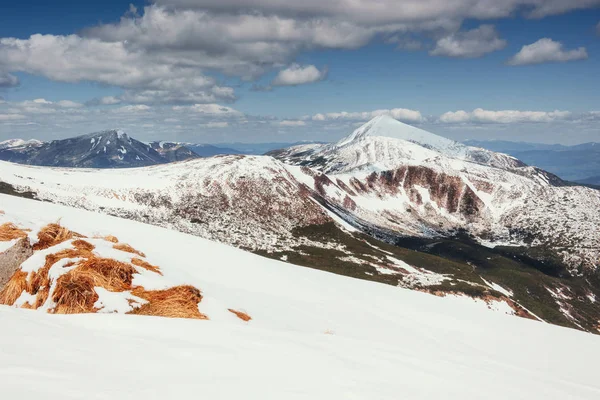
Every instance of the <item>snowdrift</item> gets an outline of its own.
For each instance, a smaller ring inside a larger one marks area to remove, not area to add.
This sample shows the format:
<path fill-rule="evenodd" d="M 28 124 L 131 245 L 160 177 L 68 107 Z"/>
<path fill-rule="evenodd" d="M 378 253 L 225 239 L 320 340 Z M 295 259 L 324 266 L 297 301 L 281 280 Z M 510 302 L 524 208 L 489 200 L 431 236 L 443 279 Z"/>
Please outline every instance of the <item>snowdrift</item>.
<path fill-rule="evenodd" d="M 0 337 L 5 345 L 0 346 L 0 385 L 4 397 L 21 399 L 146 398 L 183 398 L 330 399 L 344 398 L 363 399 L 466 399 L 547 398 L 598 399 L 600 388 L 592 362 L 600 357 L 600 338 L 594 335 L 489 311 L 486 305 L 465 297 L 439 297 L 390 286 L 344 277 L 268 259 L 182 233 L 51 204 L 0 195 L 0 225 L 11 220 L 19 229 L 29 229 L 28 238 L 53 221 L 87 238 L 70 239 L 36 253 L 29 260 L 61 246 L 75 250 L 79 239 L 96 247 L 89 251 L 132 258 L 140 255 L 115 249 L 112 241 L 103 239 L 111 234 L 145 255 L 146 261 L 159 268 L 161 274 L 138 267 L 131 281 L 148 289 L 150 281 L 170 287 L 189 285 L 203 290 L 199 309 L 210 320 L 170 319 L 113 313 L 107 314 L 56 315 L 0 306 Z M 246 323 L 229 309 L 247 313 L 252 319 Z"/>

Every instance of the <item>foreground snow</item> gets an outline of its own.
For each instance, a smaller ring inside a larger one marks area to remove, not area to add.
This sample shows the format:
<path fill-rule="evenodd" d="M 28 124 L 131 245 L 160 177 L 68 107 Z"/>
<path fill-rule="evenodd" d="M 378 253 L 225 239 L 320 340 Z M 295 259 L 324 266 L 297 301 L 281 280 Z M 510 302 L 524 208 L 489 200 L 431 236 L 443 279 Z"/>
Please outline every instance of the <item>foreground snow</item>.
<path fill-rule="evenodd" d="M 113 235 L 147 253 L 148 258 L 160 266 L 166 280 L 196 285 L 206 295 L 198 307 L 211 321 L 180 320 L 112 314 L 61 316 L 0 306 L 0 384 L 2 397 L 24 399 L 62 399 L 180 398 L 192 396 L 205 398 L 310 399 L 430 399 L 517 399 L 598 399 L 600 388 L 591 360 L 600 358 L 600 337 L 542 323 L 494 313 L 467 298 L 441 298 L 389 286 L 342 277 L 263 258 L 226 246 L 172 231 L 55 205 L 0 196 L 0 208 L 7 213 L 0 218 L 11 218 L 33 226 L 61 219 L 61 224 L 86 235 Z M 247 312 L 254 318 L 247 324 L 226 311 L 227 306 Z"/>

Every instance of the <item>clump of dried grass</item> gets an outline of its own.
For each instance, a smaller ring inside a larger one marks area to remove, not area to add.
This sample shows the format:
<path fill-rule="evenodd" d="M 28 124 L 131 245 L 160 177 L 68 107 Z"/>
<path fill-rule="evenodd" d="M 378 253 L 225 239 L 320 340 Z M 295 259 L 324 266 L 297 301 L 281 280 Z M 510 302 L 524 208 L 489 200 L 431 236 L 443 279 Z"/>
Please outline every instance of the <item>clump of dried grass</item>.
<path fill-rule="evenodd" d="M 77 270 L 73 270 L 68 273 L 60 277 L 57 281 L 56 288 L 53 294 L 53 299 L 55 306 L 52 310 L 53 313 L 60 314 L 66 314 L 89 313 L 95 312 L 94 305 L 99 297 L 94 290 L 94 281 L 91 275 L 73 273 Z"/>
<path fill-rule="evenodd" d="M 69 273 L 76 275 L 86 276 L 93 280 L 94 286 L 102 287 L 110 291 L 124 291 L 132 288 L 133 274 L 137 272 L 132 265 L 107 258 L 91 257 L 79 264 L 78 267 Z"/>
<path fill-rule="evenodd" d="M 80 239 L 73 241 L 72 244 L 76 249 L 83 251 L 90 251 L 94 250 L 95 246 L 92 244 L 84 240 Z"/>
<path fill-rule="evenodd" d="M 15 239 L 19 239 L 27 237 L 26 231 L 19 228 L 13 223 L 7 223 L 0 225 L 0 241 L 10 241 Z"/>
<path fill-rule="evenodd" d="M 21 295 L 25 290 L 26 292 L 28 286 L 27 279 L 28 274 L 20 270 L 16 271 L 0 293 L 0 304 L 12 306 Z"/>
<path fill-rule="evenodd" d="M 232 309 L 228 309 L 228 311 L 236 315 L 237 317 L 246 322 L 250 321 L 252 318 L 246 313 Z"/>
<path fill-rule="evenodd" d="M 158 266 L 155 266 L 145 261 L 138 258 L 133 258 L 131 261 L 132 264 L 153 272 L 160 274 L 161 276 L 163 275 Z"/>
<path fill-rule="evenodd" d="M 151 291 L 147 291 L 142 287 L 135 288 L 131 293 L 149 302 L 133 310 L 129 314 L 158 316 L 176 318 L 184 318 L 208 320 L 208 317 L 199 311 L 198 305 L 202 299 L 201 291 L 192 286 L 186 285 L 170 288 L 165 290 Z"/>
<path fill-rule="evenodd" d="M 33 247 L 34 250 L 41 250 L 49 248 L 56 245 L 73 238 L 80 238 L 85 237 L 77 233 L 73 232 L 57 223 L 47 225 L 38 232 L 38 241 Z"/>
<path fill-rule="evenodd" d="M 118 243 L 119 241 L 117 237 L 110 235 L 103 237 L 104 240 L 114 243 Z"/>
<path fill-rule="evenodd" d="M 131 246 L 127 244 L 123 243 L 118 243 L 113 245 L 113 248 L 122 251 L 138 255 L 138 256 L 145 257 L 145 254 L 142 252 L 137 250 Z"/>

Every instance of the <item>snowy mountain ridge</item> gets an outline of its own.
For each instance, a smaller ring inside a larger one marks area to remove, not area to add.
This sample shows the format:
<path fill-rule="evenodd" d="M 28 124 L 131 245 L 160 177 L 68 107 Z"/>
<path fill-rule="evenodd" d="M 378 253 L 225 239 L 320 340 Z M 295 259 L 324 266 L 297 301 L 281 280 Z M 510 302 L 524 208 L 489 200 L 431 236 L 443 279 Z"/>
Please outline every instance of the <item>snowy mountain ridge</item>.
<path fill-rule="evenodd" d="M 221 156 L 123 171 L 32 167 L 0 162 L 0 190 L 11 193 L 162 226 L 228 244 L 289 262 L 369 280 L 436 293 L 468 293 L 483 298 L 499 298 L 504 296 L 481 280 L 498 282 L 514 292 L 515 313 L 522 307 L 555 323 L 595 331 L 600 315 L 600 307 L 589 299 L 600 296 L 600 287 L 587 280 L 597 271 L 600 254 L 600 239 L 597 228 L 600 224 L 600 191 L 574 186 L 566 186 L 532 167 L 511 167 L 506 169 L 452 157 L 409 141 L 388 137 L 363 135 L 340 146 L 304 145 L 273 154 L 280 160 L 267 156 Z M 566 297 L 551 294 L 566 288 L 570 291 Z M 503 155 L 492 155 L 492 159 L 503 159 Z M 498 269 L 505 272 L 487 274 Z"/>
<path fill-rule="evenodd" d="M 32 165 L 84 168 L 110 168 L 139 167 L 160 164 L 198 157 L 195 153 L 179 145 L 170 146 L 166 149 L 145 144 L 130 137 L 123 130 L 113 129 L 84 135 L 76 137 L 48 142 L 29 142 L 11 141 L 19 145 L 9 145 L 10 147 L 0 148 L 0 160 Z"/>

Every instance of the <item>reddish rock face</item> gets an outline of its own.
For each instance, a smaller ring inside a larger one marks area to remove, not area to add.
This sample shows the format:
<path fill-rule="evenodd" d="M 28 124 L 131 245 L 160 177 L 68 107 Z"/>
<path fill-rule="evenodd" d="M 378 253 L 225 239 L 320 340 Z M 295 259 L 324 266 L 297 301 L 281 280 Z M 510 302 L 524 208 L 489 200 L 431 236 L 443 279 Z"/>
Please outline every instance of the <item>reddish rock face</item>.
<path fill-rule="evenodd" d="M 374 172 L 366 177 L 363 181 L 353 178 L 349 182 L 356 193 L 376 193 L 380 195 L 397 195 L 402 187 L 413 203 L 418 206 L 422 205 L 424 201 L 420 191 L 416 188 L 422 188 L 427 190 L 432 201 L 436 203 L 438 207 L 445 209 L 448 213 L 459 214 L 465 217 L 473 217 L 479 215 L 484 205 L 473 190 L 459 177 L 437 172 L 429 168 L 418 166 L 403 166 L 397 169 L 381 172 Z M 477 182 L 485 191 L 491 191 L 491 184 L 484 182 Z M 346 190 L 347 186 L 339 186 Z"/>

